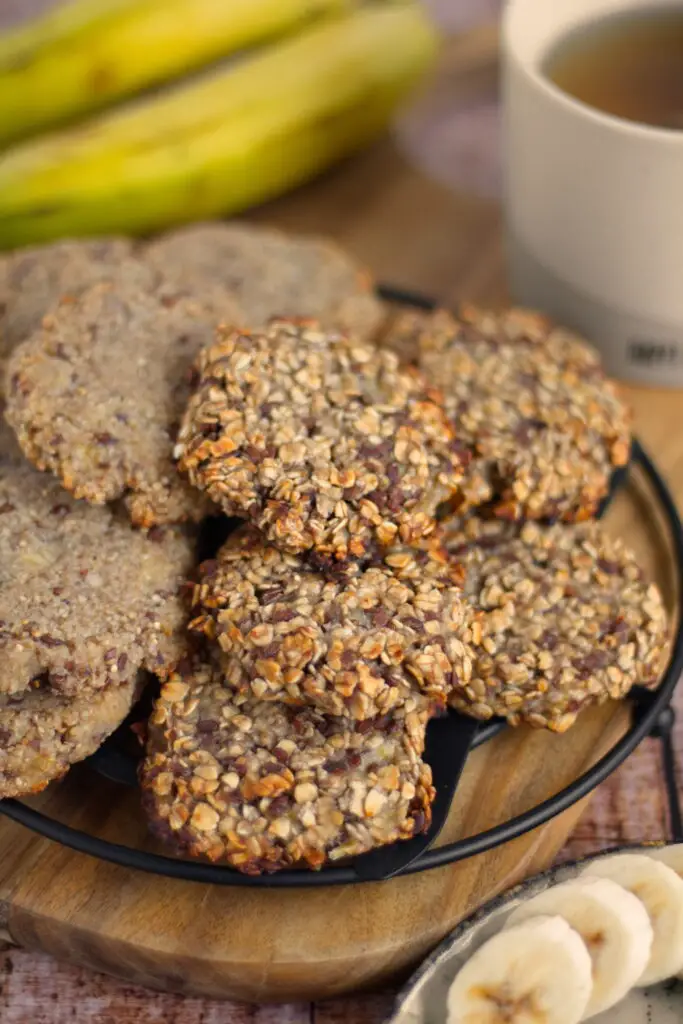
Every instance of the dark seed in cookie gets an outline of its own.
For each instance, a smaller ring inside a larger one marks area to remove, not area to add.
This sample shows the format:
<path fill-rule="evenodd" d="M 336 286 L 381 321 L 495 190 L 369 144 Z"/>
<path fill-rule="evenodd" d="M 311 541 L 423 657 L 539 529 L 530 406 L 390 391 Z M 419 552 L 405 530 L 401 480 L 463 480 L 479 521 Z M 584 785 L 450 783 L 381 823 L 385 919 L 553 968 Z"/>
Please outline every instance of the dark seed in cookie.
<path fill-rule="evenodd" d="M 541 315 L 514 309 L 499 315 L 464 306 L 456 319 L 444 310 L 431 314 L 409 312 L 398 316 L 384 343 L 405 356 L 411 354 L 416 365 L 443 390 L 446 408 L 468 464 L 462 486 L 464 501 L 459 509 L 487 504 L 496 516 L 507 519 L 581 520 L 594 516 L 608 489 L 612 471 L 628 461 L 630 446 L 630 417 L 612 382 L 606 379 L 597 353 L 578 337 L 553 325 Z"/>
<path fill-rule="evenodd" d="M 378 545 L 415 541 L 433 530 L 436 507 L 457 491 L 462 468 L 438 397 L 415 371 L 399 371 L 395 356 L 310 324 L 277 320 L 263 333 L 224 331 L 215 344 L 203 351 L 198 360 L 200 381 L 184 416 L 177 448 L 181 469 L 228 514 L 250 519 L 278 548 L 295 553 L 313 551 L 320 564 L 362 559 Z"/>
<path fill-rule="evenodd" d="M 24 692 L 35 678 L 43 676 L 53 689 L 72 695 L 99 690 L 134 678 L 141 666 L 160 673 L 168 671 L 180 655 L 186 617 L 179 587 L 192 568 L 194 541 L 176 528 L 167 528 L 157 544 L 132 529 L 126 517 L 74 500 L 51 477 L 39 473 L 23 461 L 7 427 L 0 429 L 0 693 Z"/>
<path fill-rule="evenodd" d="M 446 524 L 444 543 L 466 572 L 465 595 L 471 607 L 469 628 L 463 636 L 474 660 L 471 677 L 466 686 L 456 681 L 450 700 L 457 709 L 484 719 L 498 714 L 514 724 L 524 722 L 562 732 L 572 725 L 583 706 L 624 697 L 633 685 L 653 685 L 658 679 L 668 635 L 666 613 L 658 589 L 644 579 L 633 554 L 618 540 L 611 538 L 599 522 L 546 526 L 534 523 L 518 524 L 469 517 Z"/>
<path fill-rule="evenodd" d="M 299 556 L 287 555 L 267 544 L 254 529 L 246 528 L 233 535 L 212 563 L 203 566 L 192 596 L 196 615 L 191 628 L 219 642 L 227 683 L 264 700 L 282 700 L 296 704 L 313 704 L 325 712 L 364 720 L 386 712 L 400 704 L 422 702 L 444 706 L 455 678 L 465 684 L 471 667 L 465 646 L 457 637 L 464 623 L 461 570 L 437 548 L 391 550 L 373 564 L 330 580 L 306 564 Z"/>
<path fill-rule="evenodd" d="M 161 292 L 147 293 L 126 282 L 94 286 L 44 318 L 42 326 L 14 352 L 8 367 L 7 417 L 27 457 L 41 469 L 50 469 L 75 496 L 99 504 L 123 497 L 134 522 L 144 526 L 200 518 L 208 504 L 177 472 L 172 458 L 176 427 L 192 387 L 187 374 L 199 349 L 211 339 L 215 323 L 230 310 L 229 299 L 222 309 L 210 303 L 181 298 L 168 307 Z"/>
<path fill-rule="evenodd" d="M 369 722 L 362 732 L 349 719 L 325 718 L 313 709 L 292 708 L 280 703 L 262 702 L 230 692 L 208 664 L 196 666 L 187 674 L 174 676 L 163 688 L 151 717 L 147 759 L 141 769 L 143 800 L 153 831 L 179 852 L 227 862 L 244 873 L 258 874 L 300 864 L 319 869 L 325 862 L 355 856 L 385 844 L 410 837 L 429 828 L 433 791 L 430 768 L 421 760 L 427 714 L 399 709 L 379 724 Z"/>

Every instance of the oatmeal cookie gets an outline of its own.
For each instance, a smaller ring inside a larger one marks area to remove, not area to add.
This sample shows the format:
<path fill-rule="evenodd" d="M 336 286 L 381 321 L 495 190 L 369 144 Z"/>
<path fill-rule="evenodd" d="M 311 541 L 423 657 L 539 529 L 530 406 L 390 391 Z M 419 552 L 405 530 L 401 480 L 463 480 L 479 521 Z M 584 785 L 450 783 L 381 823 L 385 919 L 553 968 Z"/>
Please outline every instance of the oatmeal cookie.
<path fill-rule="evenodd" d="M 453 683 L 468 681 L 469 657 L 457 635 L 465 618 L 460 567 L 432 545 L 422 550 L 394 549 L 358 571 L 331 579 L 310 568 L 300 557 L 282 553 L 264 541 L 252 527 L 234 533 L 214 560 L 203 563 L 192 597 L 196 615 L 190 626 L 220 645 L 226 682 L 263 700 L 282 700 L 296 704 L 311 704 L 328 713 L 364 720 L 385 713 L 417 693 L 436 706 L 444 706 Z"/>
<path fill-rule="evenodd" d="M 429 768 L 422 759 L 427 714 L 407 705 L 389 715 L 362 723 L 324 717 L 315 710 L 259 701 L 227 690 L 209 664 L 191 666 L 189 662 L 163 687 L 150 721 L 148 753 L 141 770 L 142 799 L 154 832 L 181 852 L 229 863 L 244 873 L 257 874 L 295 865 L 319 866 L 424 832 L 429 826 L 434 792 Z"/>
<path fill-rule="evenodd" d="M 304 316 L 318 319 L 327 327 L 348 331 L 362 338 L 371 338 L 384 316 L 383 305 L 374 297 L 372 277 L 334 243 L 318 238 L 293 236 L 265 227 L 235 223 L 210 223 L 181 228 L 155 239 L 143 252 L 146 263 L 199 294 L 228 291 L 239 307 L 240 315 L 236 325 L 252 328 L 263 327 L 272 317 Z"/>
<path fill-rule="evenodd" d="M 398 540 L 410 543 L 433 531 L 437 506 L 456 492 L 461 476 L 460 460 L 437 393 L 427 387 L 419 373 L 399 371 L 395 356 L 308 323 L 275 320 L 265 332 L 220 331 L 217 342 L 202 352 L 198 361 L 199 383 L 183 418 L 176 450 L 182 470 L 228 514 L 250 519 L 278 548 L 294 553 L 313 551 L 318 564 L 352 561 L 366 556 L 377 546 L 387 546 Z"/>
<path fill-rule="evenodd" d="M 182 649 L 186 611 L 178 589 L 193 567 L 194 540 L 178 529 L 157 529 L 149 538 L 132 529 L 126 517 L 74 500 L 52 479 L 37 472 L 22 459 L 7 427 L 0 429 L 0 694 L 26 691 L 34 680 L 42 676 L 53 689 L 67 695 L 79 695 L 133 679 L 141 666 L 162 675 L 175 663 Z"/>
<path fill-rule="evenodd" d="M 102 743 L 123 721 L 134 703 L 141 688 L 141 681 L 134 676 L 124 681 L 113 683 L 96 694 L 68 697 L 57 693 L 48 686 L 37 684 L 24 693 L 0 696 L 0 799 L 40 791 L 53 780 L 62 777 L 70 766 L 94 753 Z"/>
<path fill-rule="evenodd" d="M 132 242 L 121 238 L 112 237 L 78 241 L 65 241 L 17 250 L 0 256 L 0 371 L 13 348 L 40 327 L 42 317 L 64 296 L 74 295 L 88 287 L 116 275 L 128 276 L 136 280 L 142 289 L 150 286 L 155 273 L 134 259 Z"/>
<path fill-rule="evenodd" d="M 630 447 L 630 417 L 613 383 L 605 378 L 598 354 L 578 336 L 553 325 L 541 315 L 518 309 L 496 314 L 465 305 L 457 318 L 442 310 L 430 314 L 412 311 L 398 315 L 383 342 L 405 357 L 412 353 L 414 363 L 443 389 L 446 408 L 468 464 L 462 486 L 464 502 L 457 511 L 485 504 L 498 518 L 579 521 L 594 516 L 608 491 L 612 471 L 628 462 Z"/>
<path fill-rule="evenodd" d="M 445 524 L 445 546 L 466 569 L 465 593 L 471 608 L 469 629 L 462 635 L 474 658 L 471 678 L 465 686 L 456 681 L 449 702 L 459 710 L 485 720 L 495 715 L 506 717 L 513 724 L 524 722 L 562 732 L 571 726 L 584 706 L 624 697 L 635 683 L 649 687 L 657 682 L 668 637 L 666 612 L 658 589 L 646 581 L 632 553 L 597 522 L 568 525 L 517 524 L 471 517 Z"/>
<path fill-rule="evenodd" d="M 191 389 L 192 363 L 202 345 L 210 341 L 221 311 L 215 303 L 174 296 L 163 290 L 148 293 L 129 282 L 100 284 L 63 303 L 43 319 L 42 327 L 16 349 L 8 365 L 7 420 L 14 429 L 25 454 L 39 469 L 50 469 L 70 492 L 97 505 L 122 497 L 135 524 L 145 526 L 201 518 L 209 505 L 177 472 L 172 456 L 178 422 Z"/>

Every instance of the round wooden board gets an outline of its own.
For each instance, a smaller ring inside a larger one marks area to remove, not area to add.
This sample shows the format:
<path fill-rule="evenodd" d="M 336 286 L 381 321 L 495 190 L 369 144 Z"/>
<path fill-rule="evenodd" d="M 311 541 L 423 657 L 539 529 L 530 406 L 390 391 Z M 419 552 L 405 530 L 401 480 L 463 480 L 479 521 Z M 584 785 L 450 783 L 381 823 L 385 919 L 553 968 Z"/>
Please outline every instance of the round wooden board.
<path fill-rule="evenodd" d="M 461 919 L 495 894 L 550 864 L 582 811 L 579 804 L 550 823 L 494 851 L 445 868 L 383 883 L 311 890 L 256 890 L 185 883 L 130 871 L 71 852 L 4 820 L 0 825 L 0 914 L 10 941 L 154 987 L 196 994 L 260 1001 L 327 997 L 401 977 Z M 471 754 L 461 781 L 442 841 L 477 833 L 520 813 L 557 792 L 607 751 L 629 724 L 627 705 L 612 705 L 584 713 L 575 728 L 562 736 L 524 729 L 509 730 Z M 152 848 L 138 805 L 138 792 L 107 782 L 83 765 L 34 802 L 61 820 L 117 842 Z M 608 516 L 610 527 L 630 540 L 672 600 L 664 531 L 652 529 L 657 513 L 635 481 L 617 499 Z"/>
<path fill-rule="evenodd" d="M 259 1001 L 325 997 L 378 985 L 406 974 L 462 917 L 503 889 L 549 866 L 583 810 L 579 804 L 546 825 L 502 847 L 459 864 L 386 883 L 311 890 L 254 890 L 184 883 L 130 871 L 74 853 L 0 819 L 0 927 L 8 941 L 143 984 L 184 993 Z M 500 296 L 498 213 L 492 205 L 452 196 L 406 167 L 387 144 L 365 154 L 351 166 L 266 211 L 263 217 L 285 226 L 327 232 L 343 240 L 386 279 L 431 291 L 447 303 L 459 293 L 476 298 Z M 628 710 L 625 704 L 586 711 L 575 728 L 562 737 L 523 729 L 507 731 L 469 757 L 442 841 L 474 834 L 535 805 L 568 784 L 612 746 L 628 726 Z M 82 766 L 36 801 L 64 821 L 118 842 L 136 845 L 148 844 L 136 793 L 106 782 Z M 670 555 L 654 508 L 635 486 L 617 500 L 608 517 L 612 528 L 629 540 L 673 603 Z M 679 402 L 673 394 L 634 392 L 638 431 L 683 494 L 683 442 L 676 439 Z"/>

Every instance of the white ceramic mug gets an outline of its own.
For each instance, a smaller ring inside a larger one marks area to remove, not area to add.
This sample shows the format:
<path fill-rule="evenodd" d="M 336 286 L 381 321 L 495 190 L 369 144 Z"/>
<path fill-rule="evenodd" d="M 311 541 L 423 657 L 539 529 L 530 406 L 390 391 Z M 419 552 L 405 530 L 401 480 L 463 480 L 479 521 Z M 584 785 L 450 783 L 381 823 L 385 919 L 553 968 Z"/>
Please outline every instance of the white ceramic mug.
<path fill-rule="evenodd" d="M 585 335 L 602 351 L 608 371 L 617 377 L 653 385 L 683 388 L 683 131 L 660 129 L 623 120 L 593 109 L 564 93 L 543 74 L 544 62 L 560 40 L 579 26 L 616 11 L 647 8 L 651 0 L 508 0 L 503 15 L 505 211 L 510 287 L 515 302 L 542 310 Z M 663 0 L 680 9 L 682 0 Z"/>

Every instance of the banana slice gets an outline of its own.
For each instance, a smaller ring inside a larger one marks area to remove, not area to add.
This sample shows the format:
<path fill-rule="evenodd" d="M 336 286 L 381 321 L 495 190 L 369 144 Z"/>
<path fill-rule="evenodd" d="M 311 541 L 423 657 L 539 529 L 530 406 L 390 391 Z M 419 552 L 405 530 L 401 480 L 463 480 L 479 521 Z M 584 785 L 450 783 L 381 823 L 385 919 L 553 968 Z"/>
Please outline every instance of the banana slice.
<path fill-rule="evenodd" d="M 656 848 L 648 849 L 646 855 L 665 864 L 673 870 L 683 879 L 683 843 L 679 843 Z"/>
<path fill-rule="evenodd" d="M 592 959 L 592 993 L 584 1014 L 584 1020 L 611 1007 L 620 1001 L 638 981 L 648 965 L 653 939 L 653 931 L 647 911 L 639 899 L 621 886 L 606 878 L 585 876 L 550 888 L 522 904 L 510 915 L 506 927 L 542 915 L 560 915 L 581 936 Z"/>
<path fill-rule="evenodd" d="M 673 870 L 683 879 L 683 843 L 678 843 L 648 850 L 646 855 L 665 864 L 665 865 Z M 683 979 L 683 971 L 678 971 L 678 977 Z"/>
<path fill-rule="evenodd" d="M 545 916 L 536 918 L 499 932 L 476 951 L 460 971 L 452 984 L 447 997 L 448 1024 L 577 1024 L 581 1021 L 591 994 L 591 959 L 583 941 L 562 917 Z"/>
<path fill-rule="evenodd" d="M 653 939 L 649 962 L 636 985 L 643 986 L 666 979 L 683 969 L 683 881 L 671 867 L 644 854 L 619 854 L 594 861 L 583 871 L 582 877 L 587 875 L 611 879 L 640 899 L 649 915 L 653 930 Z"/>

